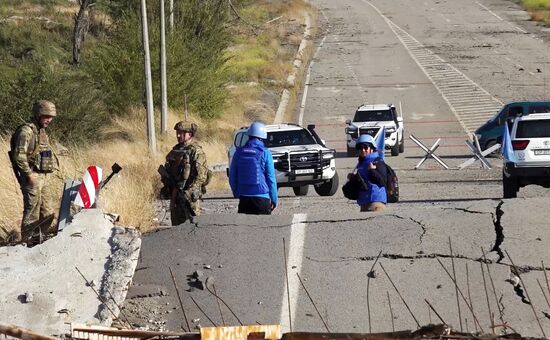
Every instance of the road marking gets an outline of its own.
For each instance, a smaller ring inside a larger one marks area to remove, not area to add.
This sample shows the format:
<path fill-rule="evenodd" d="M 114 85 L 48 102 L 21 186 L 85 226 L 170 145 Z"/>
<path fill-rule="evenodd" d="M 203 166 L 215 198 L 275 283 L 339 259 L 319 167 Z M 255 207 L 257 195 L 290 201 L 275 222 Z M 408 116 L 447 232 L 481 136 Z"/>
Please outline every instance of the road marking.
<path fill-rule="evenodd" d="M 311 72 L 314 62 L 319 51 L 323 45 L 325 41 L 326 37 L 326 35 L 325 35 L 316 50 L 312 58 L 312 60 L 308 68 L 305 83 L 299 114 L 298 121 L 298 125 L 302 126 L 303 122 L 303 118 L 305 109 L 309 86 L 310 86 L 310 80 Z"/>
<path fill-rule="evenodd" d="M 472 108 L 479 108 L 478 113 L 485 113 L 484 117 L 479 119 L 484 121 L 492 116 L 503 104 L 500 100 L 496 98 L 460 71 L 425 46 L 414 37 L 393 22 L 388 18 L 375 6 L 368 0 L 361 1 L 373 8 L 387 24 L 408 52 L 411 57 L 417 64 L 431 82 L 447 104 L 467 134 L 469 134 L 479 126 L 476 121 L 471 121 L 466 119 L 471 115 Z M 460 107 L 467 107 L 469 111 L 462 111 Z"/>
<path fill-rule="evenodd" d="M 290 231 L 290 241 L 287 246 L 288 250 L 287 266 L 288 274 L 288 286 L 284 284 L 284 293 L 282 299 L 282 304 L 280 318 L 281 331 L 284 333 L 290 332 L 289 314 L 289 299 L 290 301 L 290 311 L 295 328 L 297 306 L 298 302 L 298 297 L 300 285 L 296 273 L 300 274 L 302 268 L 303 250 L 305 239 L 306 229 L 307 214 L 294 214 Z"/>
<path fill-rule="evenodd" d="M 494 12 L 489 9 L 489 8 L 478 2 L 475 3 L 477 4 L 485 10 L 501 21 L 511 26 L 515 29 L 522 33 L 528 33 L 527 31 L 505 20 L 498 15 Z"/>

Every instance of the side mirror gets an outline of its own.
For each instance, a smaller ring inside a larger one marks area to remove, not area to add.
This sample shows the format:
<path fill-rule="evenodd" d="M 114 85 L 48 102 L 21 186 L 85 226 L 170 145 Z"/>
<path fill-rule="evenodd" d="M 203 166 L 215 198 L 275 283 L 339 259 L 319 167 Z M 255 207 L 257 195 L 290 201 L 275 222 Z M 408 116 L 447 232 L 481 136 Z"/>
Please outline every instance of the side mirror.
<path fill-rule="evenodd" d="M 322 145 L 326 145 L 326 143 L 324 139 L 321 139 Z"/>
<path fill-rule="evenodd" d="M 348 125 L 351 125 L 351 121 L 352 120 L 348 119 L 344 122 Z"/>
<path fill-rule="evenodd" d="M 403 117 L 398 116 L 397 119 L 398 122 L 403 122 Z"/>
<path fill-rule="evenodd" d="M 308 124 L 307 127 L 307 129 L 311 131 L 312 130 L 314 130 L 316 126 L 314 125 L 316 124 Z"/>

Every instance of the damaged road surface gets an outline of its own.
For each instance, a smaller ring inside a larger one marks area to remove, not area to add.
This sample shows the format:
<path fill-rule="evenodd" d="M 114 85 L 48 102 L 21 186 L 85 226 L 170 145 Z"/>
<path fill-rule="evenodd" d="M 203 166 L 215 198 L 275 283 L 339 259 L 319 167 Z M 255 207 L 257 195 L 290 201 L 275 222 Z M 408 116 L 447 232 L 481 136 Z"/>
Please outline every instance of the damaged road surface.
<path fill-rule="evenodd" d="M 293 330 L 308 331 L 355 332 L 362 333 L 417 329 L 416 319 L 420 325 L 441 322 L 427 304 L 425 298 L 443 319 L 456 330 L 492 332 L 489 315 L 494 315 L 494 324 L 506 323 L 522 335 L 537 336 L 540 331 L 531 309 L 516 293 L 511 280 L 515 275 L 507 258 L 498 263 L 498 254 L 493 249 L 497 239 L 493 217 L 499 208 L 504 221 L 510 221 L 504 228 L 504 242 L 499 246 L 510 253 L 528 288 L 539 316 L 548 310 L 536 281 L 545 282 L 540 260 L 550 263 L 549 252 L 522 251 L 525 245 L 550 239 L 550 231 L 540 225 L 532 229 L 533 234 L 523 236 L 525 241 L 508 246 L 507 235 L 520 235 L 523 226 L 510 222 L 520 216 L 512 204 L 500 205 L 498 201 L 477 201 L 468 203 L 408 207 L 404 205 L 391 206 L 382 214 L 363 214 L 350 212 L 346 218 L 321 214 L 297 214 L 290 216 L 242 216 L 228 215 L 206 216 L 199 219 L 198 226 L 187 224 L 146 235 L 139 263 L 125 305 L 125 314 L 135 325 L 155 329 L 178 330 L 217 325 L 282 324 L 284 333 L 290 330 L 288 314 L 290 309 Z M 451 241 L 457 284 L 469 303 L 460 298 L 461 317 L 459 322 L 455 285 L 441 264 L 453 275 L 449 237 Z M 546 199 L 533 199 L 531 206 L 538 212 L 550 201 Z M 186 323 L 169 269 L 173 271 L 187 319 Z M 285 274 L 285 254 L 288 265 L 288 296 Z M 367 275 L 376 260 L 378 262 L 368 280 Z M 407 309 L 399 294 L 403 297 L 411 311 Z M 214 294 L 218 295 L 224 303 L 218 301 Z"/>
<path fill-rule="evenodd" d="M 17 325 L 43 335 L 63 335 L 69 333 L 71 323 L 98 325 L 110 325 L 114 318 L 118 313 L 118 308 L 124 301 L 137 261 L 141 244 L 141 235 L 136 230 L 115 226 L 108 216 L 98 209 L 82 210 L 76 215 L 71 223 L 56 236 L 39 245 L 29 248 L 23 245 L 0 248 L 0 285 L 2 289 L 0 296 L 0 323 Z"/>
<path fill-rule="evenodd" d="M 448 323 L 457 331 L 495 333 L 516 331 L 525 336 L 541 337 L 550 335 L 550 308 L 543 294 L 549 294 L 542 264 L 550 266 L 549 189 L 535 186 L 522 187 L 516 199 L 502 200 L 502 159 L 490 157 L 491 169 L 482 169 L 479 161 L 464 169 L 456 170 L 473 155 L 465 143 L 478 126 L 487 121 L 505 101 L 545 99 L 544 79 L 550 59 L 550 46 L 527 16 L 514 2 L 502 0 L 454 1 L 311 0 L 319 8 L 320 34 L 314 47 L 315 57 L 293 121 L 316 126 L 316 131 L 329 148 L 337 150 L 336 166 L 342 184 L 358 162 L 356 157 L 346 157 L 345 123 L 361 104 L 394 103 L 403 115 L 406 128 L 404 152 L 384 159 L 399 175 L 400 201 L 379 214 L 358 212 L 358 205 L 343 198 L 340 190 L 333 197 L 319 197 L 310 188 L 308 196 L 295 196 L 290 189 L 280 188 L 280 204 L 271 216 L 237 216 L 237 203 L 228 192 L 208 193 L 202 206 L 206 209 L 196 225 L 186 224 L 144 236 L 141 258 L 125 304 L 125 312 L 135 325 L 157 329 L 194 330 L 200 325 L 281 324 L 283 332 L 296 331 L 363 333 L 413 329 L 429 323 Z M 447 171 L 432 159 L 427 159 L 418 170 L 414 170 L 426 153 L 410 140 L 410 134 L 428 146 L 440 141 L 437 155 L 451 168 Z M 187 319 L 183 313 L 169 269 L 173 272 Z"/>

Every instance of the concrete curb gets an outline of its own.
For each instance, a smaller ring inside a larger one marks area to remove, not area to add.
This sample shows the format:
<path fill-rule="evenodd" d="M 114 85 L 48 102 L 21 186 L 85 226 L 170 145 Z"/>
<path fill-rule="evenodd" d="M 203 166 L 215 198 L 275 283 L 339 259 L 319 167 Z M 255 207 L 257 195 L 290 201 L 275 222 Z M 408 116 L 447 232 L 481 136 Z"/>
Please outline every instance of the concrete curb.
<path fill-rule="evenodd" d="M 293 71 L 287 78 L 288 86 L 293 87 L 295 84 L 296 78 L 303 64 L 303 55 L 306 48 L 311 35 L 311 18 L 309 14 L 305 14 L 305 23 L 306 27 L 304 31 L 304 35 L 293 63 Z M 284 89 L 282 94 L 280 103 L 274 118 L 274 124 L 282 123 L 290 98 L 290 92 L 288 89 Z"/>

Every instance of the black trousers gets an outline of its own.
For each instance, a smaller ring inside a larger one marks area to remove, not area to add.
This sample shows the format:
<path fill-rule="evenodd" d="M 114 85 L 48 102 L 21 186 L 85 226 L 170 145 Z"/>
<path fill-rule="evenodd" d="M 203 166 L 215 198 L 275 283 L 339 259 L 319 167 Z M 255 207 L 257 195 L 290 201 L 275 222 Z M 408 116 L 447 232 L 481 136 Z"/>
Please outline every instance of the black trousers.
<path fill-rule="evenodd" d="M 271 215 L 271 200 L 267 198 L 259 197 L 240 196 L 239 200 L 238 213 L 250 214 L 261 215 Z"/>

